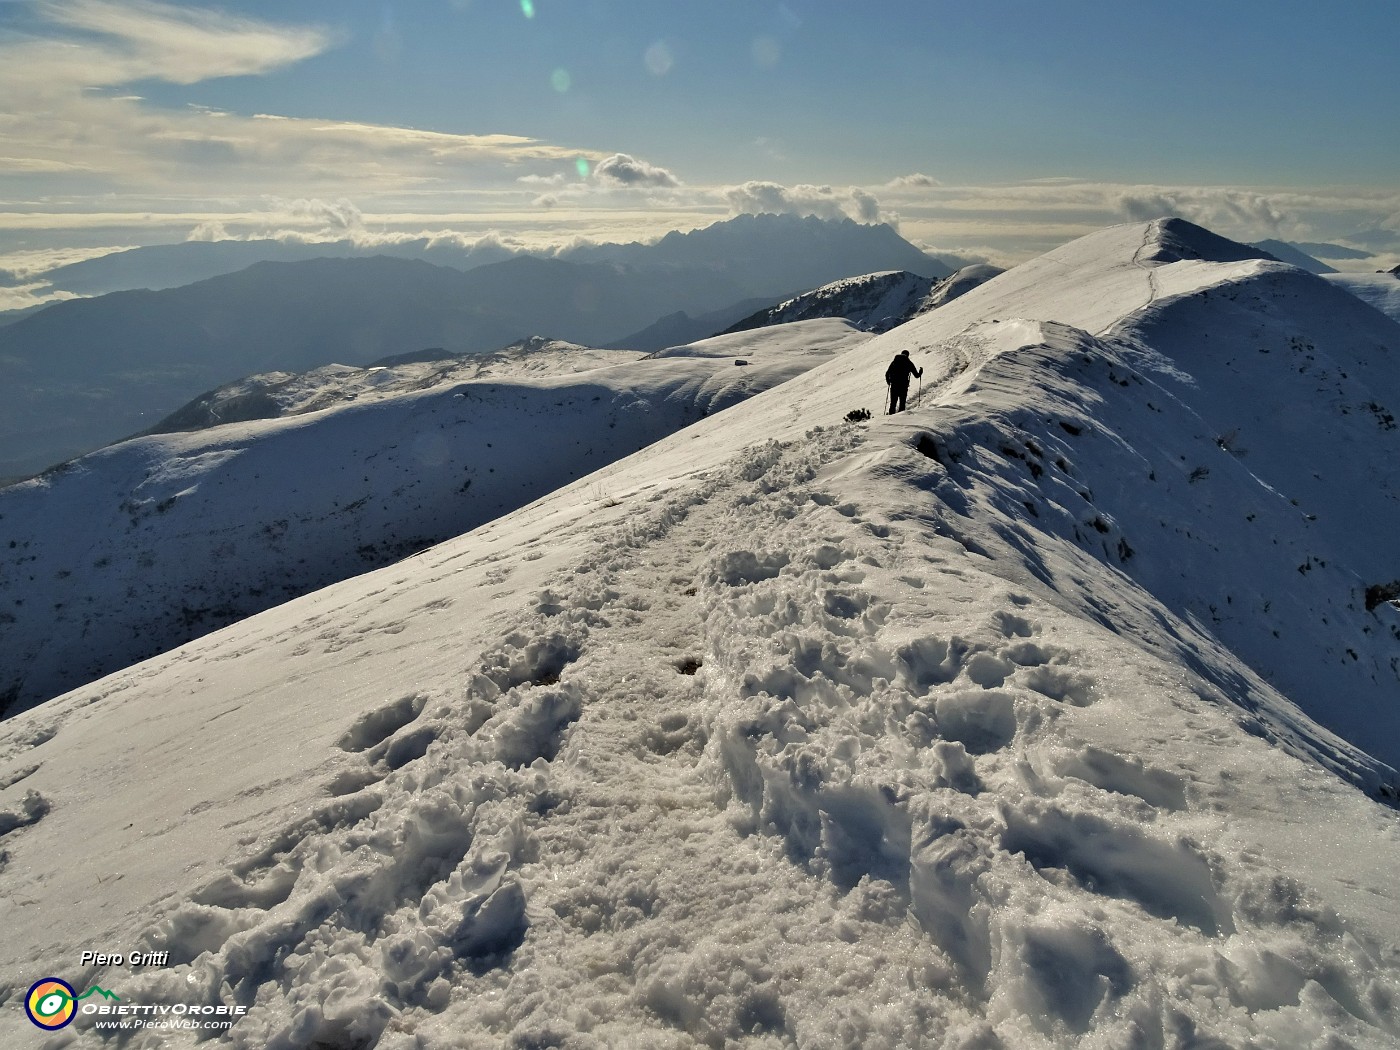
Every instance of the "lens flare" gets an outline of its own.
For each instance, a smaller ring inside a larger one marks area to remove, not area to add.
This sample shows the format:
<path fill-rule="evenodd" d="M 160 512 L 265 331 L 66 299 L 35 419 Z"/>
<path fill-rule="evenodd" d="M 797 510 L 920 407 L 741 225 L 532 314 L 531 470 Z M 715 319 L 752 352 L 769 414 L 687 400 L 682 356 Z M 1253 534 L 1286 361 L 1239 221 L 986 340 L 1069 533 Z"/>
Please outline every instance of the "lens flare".
<path fill-rule="evenodd" d="M 644 54 L 644 62 L 649 72 L 656 76 L 664 76 L 669 72 L 674 64 L 674 59 L 670 49 L 665 41 L 657 41 L 650 45 Z"/>
<path fill-rule="evenodd" d="M 590 172 L 590 166 L 588 160 L 582 157 L 578 157 L 575 162 L 576 170 L 581 178 L 587 178 Z"/>
<path fill-rule="evenodd" d="M 533 0 L 521 0 L 521 9 L 525 18 L 529 19 L 533 19 L 535 12 Z"/>
<path fill-rule="evenodd" d="M 558 68 L 553 71 L 551 75 L 551 85 L 555 91 L 562 94 L 568 92 L 572 84 L 571 76 L 567 70 L 562 68 Z"/>
<path fill-rule="evenodd" d="M 752 41 L 750 48 L 752 59 L 755 65 L 761 68 L 772 68 L 778 64 L 782 57 L 782 46 L 779 41 L 770 36 L 763 35 L 755 37 Z"/>

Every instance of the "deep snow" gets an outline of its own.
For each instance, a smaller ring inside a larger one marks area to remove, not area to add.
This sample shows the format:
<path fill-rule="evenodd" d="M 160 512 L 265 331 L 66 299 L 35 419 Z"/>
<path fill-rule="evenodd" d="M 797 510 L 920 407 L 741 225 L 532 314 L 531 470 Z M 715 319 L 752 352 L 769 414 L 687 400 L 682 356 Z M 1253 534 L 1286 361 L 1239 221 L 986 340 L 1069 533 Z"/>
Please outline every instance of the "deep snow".
<path fill-rule="evenodd" d="M 1400 1038 L 1400 825 L 1393 801 L 1400 615 L 1386 603 L 1365 610 L 1360 587 L 1394 568 L 1396 436 L 1366 404 L 1399 404 L 1400 327 L 1324 282 L 1174 220 L 1112 228 L 1014 269 L 952 303 L 459 538 L 237 624 L 11 719 L 1 730 L 6 810 L 1 1024 L 7 1046 L 38 1043 L 17 1002 L 39 976 L 113 989 L 127 1002 L 237 1004 L 249 1009 L 224 1039 L 240 1047 L 1243 1047 L 1393 1047 Z M 886 360 L 907 347 L 926 368 L 921 398 L 907 415 L 846 424 L 847 410 L 878 405 Z M 169 950 L 161 969 L 79 968 L 80 951 Z M 85 1016 L 50 1045 L 105 1045 Z M 192 1045 L 193 1035 L 144 1032 L 123 1046 Z"/>

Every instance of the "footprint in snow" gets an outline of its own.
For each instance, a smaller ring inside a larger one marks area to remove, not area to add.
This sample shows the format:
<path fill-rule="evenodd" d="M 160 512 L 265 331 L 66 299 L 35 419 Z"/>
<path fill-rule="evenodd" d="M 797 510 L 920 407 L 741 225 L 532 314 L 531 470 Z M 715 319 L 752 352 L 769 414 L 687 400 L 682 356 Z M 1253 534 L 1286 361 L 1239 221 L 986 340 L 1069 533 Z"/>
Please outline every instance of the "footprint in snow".
<path fill-rule="evenodd" d="M 6 835 L 18 829 L 36 824 L 51 811 L 51 803 L 37 791 L 29 790 L 19 801 L 0 810 L 0 836 Z"/>

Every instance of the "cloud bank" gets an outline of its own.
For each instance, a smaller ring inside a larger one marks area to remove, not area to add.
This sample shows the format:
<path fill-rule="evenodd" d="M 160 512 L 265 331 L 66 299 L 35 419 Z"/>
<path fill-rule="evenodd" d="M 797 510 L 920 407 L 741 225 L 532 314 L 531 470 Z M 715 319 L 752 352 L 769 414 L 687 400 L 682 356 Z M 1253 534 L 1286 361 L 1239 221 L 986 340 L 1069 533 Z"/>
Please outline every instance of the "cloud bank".
<path fill-rule="evenodd" d="M 722 192 L 731 214 L 756 214 L 767 213 L 809 216 L 832 220 L 851 219 L 868 224 L 893 220 L 894 216 L 882 212 L 879 199 L 870 191 L 859 187 L 838 188 L 828 185 L 813 185 L 801 184 L 790 187 L 767 181 L 749 181 L 739 185 L 727 187 Z"/>

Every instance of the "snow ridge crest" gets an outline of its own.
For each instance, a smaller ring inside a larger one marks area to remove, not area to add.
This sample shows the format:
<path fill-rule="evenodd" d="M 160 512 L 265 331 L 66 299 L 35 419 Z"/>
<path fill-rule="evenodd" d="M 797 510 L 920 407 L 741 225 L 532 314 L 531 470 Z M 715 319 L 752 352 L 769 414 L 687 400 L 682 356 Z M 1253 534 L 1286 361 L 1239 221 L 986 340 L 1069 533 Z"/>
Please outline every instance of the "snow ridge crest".
<path fill-rule="evenodd" d="M 1188 260 L 1223 263 L 1241 262 L 1254 259 L 1276 261 L 1272 255 L 1253 246 L 1233 241 L 1179 217 L 1165 217 L 1149 224 L 1144 245 L 1145 250 L 1138 257 L 1139 262 L 1169 263 Z"/>

